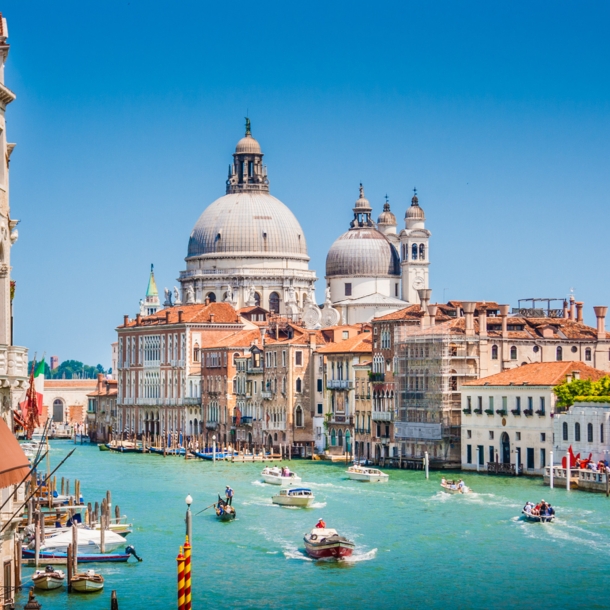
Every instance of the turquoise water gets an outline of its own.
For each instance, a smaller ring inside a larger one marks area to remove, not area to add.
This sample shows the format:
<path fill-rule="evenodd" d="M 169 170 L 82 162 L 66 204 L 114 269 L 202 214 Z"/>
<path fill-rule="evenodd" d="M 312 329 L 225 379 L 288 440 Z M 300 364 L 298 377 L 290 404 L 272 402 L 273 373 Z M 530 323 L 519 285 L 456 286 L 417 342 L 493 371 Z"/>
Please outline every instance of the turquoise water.
<path fill-rule="evenodd" d="M 234 487 L 238 519 L 229 523 L 218 523 L 210 510 L 193 519 L 193 609 L 215 606 L 250 608 L 388 608 L 450 607 L 473 608 L 542 606 L 546 608 L 609 607 L 605 598 L 610 570 L 610 500 L 602 495 L 544 487 L 539 479 L 503 478 L 468 473 L 463 477 L 476 493 L 464 497 L 439 492 L 440 473 L 431 472 L 427 482 L 422 472 L 389 470 L 389 484 L 356 483 L 345 478 L 343 466 L 295 460 L 290 465 L 316 493 L 315 508 L 304 510 L 272 506 L 271 497 L 279 488 L 259 482 L 260 464 L 213 463 L 152 455 L 102 453 L 94 446 L 80 446 L 61 470 L 64 477 L 80 479 L 85 501 L 100 501 L 107 488 L 135 528 L 129 539 L 144 562 L 94 566 L 106 578 L 105 592 L 86 596 L 61 591 L 36 594 L 45 610 L 60 608 L 109 609 L 111 589 L 117 589 L 121 609 L 168 609 L 176 607 L 176 554 L 184 539 L 185 496 L 192 494 L 194 513 L 214 502 L 227 483 Z M 304 555 L 302 536 L 320 518 L 357 543 L 356 553 L 350 562 L 313 562 Z M 546 525 L 525 523 L 518 518 L 525 500 L 549 500 L 557 509 L 557 523 Z M 73 445 L 59 441 L 53 443 L 52 462 L 57 463 Z M 24 569 L 25 581 L 33 569 Z M 27 587 L 18 607 L 25 602 Z"/>

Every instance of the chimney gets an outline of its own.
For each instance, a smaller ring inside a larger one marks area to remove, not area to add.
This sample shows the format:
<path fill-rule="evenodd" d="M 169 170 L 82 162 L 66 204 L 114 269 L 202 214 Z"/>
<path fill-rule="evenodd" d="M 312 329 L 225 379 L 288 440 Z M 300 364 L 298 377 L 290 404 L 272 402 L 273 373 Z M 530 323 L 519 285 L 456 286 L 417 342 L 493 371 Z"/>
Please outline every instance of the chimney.
<path fill-rule="evenodd" d="M 602 340 L 606 338 L 605 323 L 605 318 L 607 313 L 608 307 L 604 306 L 595 306 L 594 310 L 597 320 L 597 339 Z"/>
<path fill-rule="evenodd" d="M 500 311 L 500 315 L 502 319 L 502 337 L 506 337 L 507 335 L 507 317 L 509 312 L 510 306 L 508 305 L 500 305 L 499 307 Z"/>
<path fill-rule="evenodd" d="M 102 373 L 98 373 L 97 378 L 97 389 L 100 394 L 102 390 L 102 385 L 104 376 Z"/>
<path fill-rule="evenodd" d="M 570 314 L 569 318 L 572 320 L 575 320 L 575 301 L 573 295 L 570 295 Z"/>
<path fill-rule="evenodd" d="M 582 302 L 576 302 L 576 307 L 577 313 L 576 318 L 578 322 L 583 322 L 583 307 L 584 303 Z"/>
<path fill-rule="evenodd" d="M 139 326 L 141 322 L 141 316 L 142 315 L 138 314 L 136 316 L 136 326 Z"/>
<path fill-rule="evenodd" d="M 317 332 L 313 331 L 309 333 L 309 341 L 311 348 L 312 352 L 316 350 L 316 333 Z"/>
<path fill-rule="evenodd" d="M 464 313 L 465 319 L 465 336 L 474 336 L 474 313 L 476 306 L 476 302 L 463 302 L 462 305 Z"/>
<path fill-rule="evenodd" d="M 432 305 L 428 305 L 428 313 L 430 317 L 430 326 L 434 326 L 435 324 L 435 320 L 437 312 L 437 305 L 434 305 L 430 304 Z"/>
<path fill-rule="evenodd" d="M 573 380 L 577 380 L 580 379 L 580 371 L 577 370 L 573 370 L 572 372 L 572 376 Z"/>
<path fill-rule="evenodd" d="M 210 315 L 210 323 L 212 323 L 213 324 L 215 319 L 215 315 L 216 314 L 212 313 Z"/>
<path fill-rule="evenodd" d="M 180 310 L 178 312 L 178 323 L 182 323 L 183 321 L 183 312 L 184 311 Z"/>
<path fill-rule="evenodd" d="M 205 304 L 207 307 L 210 303 L 210 299 L 211 298 L 207 297 L 205 299 Z"/>
<path fill-rule="evenodd" d="M 166 317 L 165 322 L 167 324 L 171 323 L 169 322 L 170 316 L 170 309 L 166 310 L 165 319 Z"/>
<path fill-rule="evenodd" d="M 421 309 L 424 314 L 421 320 L 421 326 L 423 327 L 427 326 L 429 321 L 428 306 L 431 296 L 431 289 L 419 289 L 417 290 L 420 301 L 420 305 Z"/>
<path fill-rule="evenodd" d="M 568 319 L 569 315 L 568 303 L 564 298 L 563 305 L 563 317 L 564 319 Z"/>
<path fill-rule="evenodd" d="M 124 315 L 124 326 L 126 327 L 128 325 L 129 321 L 129 317 L 128 315 Z"/>
<path fill-rule="evenodd" d="M 487 311 L 486 306 L 484 303 L 479 312 L 479 334 L 480 338 L 487 338 Z"/>

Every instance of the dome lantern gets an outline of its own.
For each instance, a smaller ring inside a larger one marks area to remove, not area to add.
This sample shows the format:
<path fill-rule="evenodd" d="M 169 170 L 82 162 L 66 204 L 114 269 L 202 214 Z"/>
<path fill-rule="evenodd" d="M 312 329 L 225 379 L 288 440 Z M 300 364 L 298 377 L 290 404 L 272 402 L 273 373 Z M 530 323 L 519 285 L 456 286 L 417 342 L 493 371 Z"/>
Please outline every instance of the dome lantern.
<path fill-rule="evenodd" d="M 379 230 L 386 235 L 391 234 L 396 234 L 397 221 L 395 215 L 391 211 L 387 194 L 385 200 L 383 211 L 379 216 L 377 221 L 377 225 Z"/>
<path fill-rule="evenodd" d="M 424 211 L 419 205 L 416 188 L 413 188 L 414 194 L 411 201 L 411 206 L 407 210 L 405 215 L 406 227 L 407 229 L 418 228 L 424 228 L 425 215 Z"/>
<path fill-rule="evenodd" d="M 269 182 L 267 176 L 267 168 L 262 162 L 264 154 L 262 153 L 260 145 L 257 140 L 252 137 L 250 119 L 246 116 L 245 136 L 237 143 L 234 155 L 234 162 L 229 167 L 229 171 L 228 175 L 226 193 L 231 194 L 247 191 L 262 192 L 269 192 Z"/>
<path fill-rule="evenodd" d="M 375 227 L 374 223 L 371 219 L 372 208 L 369 201 L 365 198 L 363 185 L 360 182 L 359 191 L 359 198 L 355 203 L 353 210 L 354 214 L 354 218 L 350 224 L 350 228 L 365 227 Z"/>

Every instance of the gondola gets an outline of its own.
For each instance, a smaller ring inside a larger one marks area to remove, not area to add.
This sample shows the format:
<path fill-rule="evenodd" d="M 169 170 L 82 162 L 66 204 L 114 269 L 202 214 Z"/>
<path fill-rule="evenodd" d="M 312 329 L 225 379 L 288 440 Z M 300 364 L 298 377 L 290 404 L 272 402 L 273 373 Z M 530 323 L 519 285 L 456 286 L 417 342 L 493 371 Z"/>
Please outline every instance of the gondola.
<path fill-rule="evenodd" d="M 228 504 L 218 496 L 218 503 L 214 505 L 215 510 L 217 518 L 221 521 L 233 521 L 236 517 L 236 512 L 235 508 Z"/>

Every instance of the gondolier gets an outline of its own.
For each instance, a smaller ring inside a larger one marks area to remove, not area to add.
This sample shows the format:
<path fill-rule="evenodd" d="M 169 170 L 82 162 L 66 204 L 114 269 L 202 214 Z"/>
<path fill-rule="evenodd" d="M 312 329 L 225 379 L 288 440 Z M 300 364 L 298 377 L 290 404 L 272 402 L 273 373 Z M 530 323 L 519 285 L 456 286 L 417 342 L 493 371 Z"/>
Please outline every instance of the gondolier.
<path fill-rule="evenodd" d="M 227 485 L 225 490 L 226 502 L 227 505 L 232 506 L 232 499 L 234 495 L 234 492 L 231 487 Z"/>

